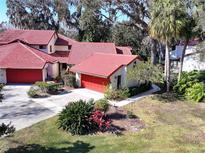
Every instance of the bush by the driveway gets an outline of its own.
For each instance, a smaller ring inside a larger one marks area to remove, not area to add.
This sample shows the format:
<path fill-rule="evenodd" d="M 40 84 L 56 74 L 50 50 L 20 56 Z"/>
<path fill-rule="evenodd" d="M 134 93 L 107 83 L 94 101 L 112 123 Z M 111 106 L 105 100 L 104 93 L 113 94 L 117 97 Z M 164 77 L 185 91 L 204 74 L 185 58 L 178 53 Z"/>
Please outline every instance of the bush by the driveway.
<path fill-rule="evenodd" d="M 66 131 L 67 131 L 74 135 L 76 134 L 81 135 L 87 134 L 96 129 L 97 125 L 90 118 L 92 114 L 94 108 L 94 104 L 92 102 L 88 102 L 81 100 L 80 101 L 74 102 L 69 103 L 62 111 L 59 115 L 58 121 L 59 127 Z"/>

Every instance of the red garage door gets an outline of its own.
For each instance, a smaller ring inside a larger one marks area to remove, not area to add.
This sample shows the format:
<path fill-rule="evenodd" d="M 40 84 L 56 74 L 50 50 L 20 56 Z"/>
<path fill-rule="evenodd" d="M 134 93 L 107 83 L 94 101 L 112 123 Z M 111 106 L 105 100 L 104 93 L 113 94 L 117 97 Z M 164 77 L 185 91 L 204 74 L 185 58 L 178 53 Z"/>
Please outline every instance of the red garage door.
<path fill-rule="evenodd" d="M 106 88 L 106 87 L 109 83 L 109 79 L 97 77 L 83 74 L 81 74 L 81 87 L 87 88 L 93 90 L 100 92 L 104 92 Z"/>
<path fill-rule="evenodd" d="M 33 83 L 37 81 L 42 81 L 42 70 L 40 69 L 7 69 L 6 71 L 7 83 Z"/>

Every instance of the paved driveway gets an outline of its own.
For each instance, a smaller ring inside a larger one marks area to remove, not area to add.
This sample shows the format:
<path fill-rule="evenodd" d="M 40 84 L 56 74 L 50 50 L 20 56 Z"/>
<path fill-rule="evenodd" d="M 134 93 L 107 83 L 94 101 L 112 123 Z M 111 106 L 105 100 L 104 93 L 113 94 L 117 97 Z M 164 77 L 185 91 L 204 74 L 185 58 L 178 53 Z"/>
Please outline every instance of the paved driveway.
<path fill-rule="evenodd" d="M 103 98 L 103 94 L 86 89 L 77 89 L 73 90 L 68 93 L 60 95 L 55 95 L 50 97 L 44 98 L 39 98 L 33 99 L 28 97 L 27 92 L 31 86 L 27 85 L 8 85 L 3 88 L 2 93 L 4 94 L 4 98 L 2 102 L 0 102 L 0 123 L 4 122 L 7 123 L 11 122 L 15 126 L 17 130 L 30 126 L 33 124 L 46 119 L 55 115 L 59 113 L 65 105 L 72 101 L 76 101 L 80 99 L 87 100 L 91 99 L 92 98 L 96 100 L 102 98 Z"/>

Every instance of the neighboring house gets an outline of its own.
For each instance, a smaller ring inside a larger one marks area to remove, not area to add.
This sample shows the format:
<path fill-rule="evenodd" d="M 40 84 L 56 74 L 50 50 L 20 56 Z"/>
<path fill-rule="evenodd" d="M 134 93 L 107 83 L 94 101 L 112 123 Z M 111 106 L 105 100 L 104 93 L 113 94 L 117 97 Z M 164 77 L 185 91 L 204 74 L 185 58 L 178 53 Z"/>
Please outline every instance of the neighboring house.
<path fill-rule="evenodd" d="M 133 66 L 140 57 L 131 55 L 131 47 L 120 47 L 112 43 L 78 42 L 55 32 L 52 30 L 8 30 L 0 34 L 0 83 L 33 83 L 37 81 L 44 81 L 51 80 L 59 76 L 63 72 L 68 71 L 76 73 L 76 79 L 80 87 L 84 87 L 103 92 L 108 84 L 110 84 L 112 88 L 121 88 L 129 85 L 126 80 L 126 76 L 127 68 Z"/>
<path fill-rule="evenodd" d="M 197 40 L 192 40 L 194 41 L 190 41 L 186 49 L 185 54 L 183 66 L 182 71 L 189 71 L 187 72 L 194 70 L 205 70 L 205 59 L 201 56 L 199 52 L 197 52 L 197 46 L 199 43 L 199 41 Z M 181 44 L 177 45 L 175 50 L 171 52 L 172 69 L 176 72 L 178 72 L 180 61 L 181 55 L 182 57 L 182 53 L 184 46 L 182 42 Z"/>

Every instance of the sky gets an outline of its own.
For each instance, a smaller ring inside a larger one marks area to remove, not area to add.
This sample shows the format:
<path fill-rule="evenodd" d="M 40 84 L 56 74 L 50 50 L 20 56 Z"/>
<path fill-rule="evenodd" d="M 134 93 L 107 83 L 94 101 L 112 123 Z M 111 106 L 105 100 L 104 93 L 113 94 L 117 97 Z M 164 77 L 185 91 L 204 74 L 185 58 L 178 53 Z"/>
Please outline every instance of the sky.
<path fill-rule="evenodd" d="M 0 0 L 0 22 L 4 21 L 8 21 L 8 17 L 6 15 L 7 8 L 6 5 L 6 0 Z"/>

